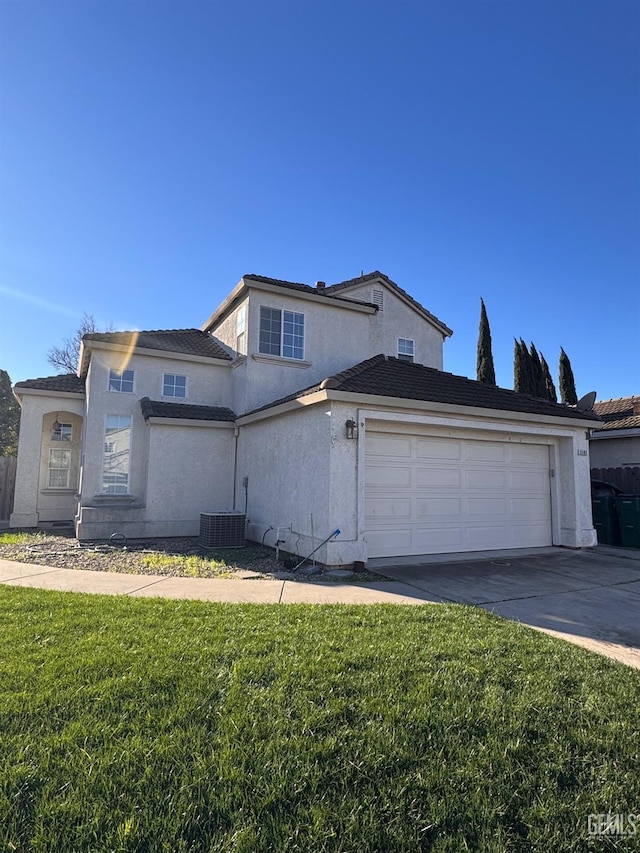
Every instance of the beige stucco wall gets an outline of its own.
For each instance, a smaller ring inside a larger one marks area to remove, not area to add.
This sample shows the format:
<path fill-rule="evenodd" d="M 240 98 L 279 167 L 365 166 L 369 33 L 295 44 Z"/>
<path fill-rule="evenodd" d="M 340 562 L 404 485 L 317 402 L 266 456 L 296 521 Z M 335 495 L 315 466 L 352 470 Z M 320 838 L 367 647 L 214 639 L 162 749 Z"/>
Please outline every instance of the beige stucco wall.
<path fill-rule="evenodd" d="M 591 468 L 600 468 L 635 467 L 640 465 L 640 434 L 632 437 L 607 438 L 595 437 L 590 441 Z"/>
<path fill-rule="evenodd" d="M 131 415 L 133 419 L 130 458 L 130 493 L 140 505 L 145 503 L 147 491 L 148 449 L 149 435 L 141 412 L 140 399 L 146 396 L 154 400 L 167 400 L 171 402 L 202 405 L 231 406 L 230 370 L 227 365 L 193 362 L 172 358 L 134 354 L 126 363 L 126 368 L 134 370 L 134 393 L 110 391 L 108 387 L 109 368 L 121 368 L 122 354 L 106 350 L 96 350 L 92 357 L 86 385 L 88 414 L 87 418 L 81 500 L 83 505 L 93 503 L 93 498 L 101 492 L 105 415 Z M 163 373 L 174 373 L 187 376 L 187 398 L 163 398 L 162 393 Z"/>
<path fill-rule="evenodd" d="M 84 406 L 84 400 L 82 394 L 51 394 L 31 391 L 23 394 L 19 441 L 14 508 L 10 520 L 10 527 L 34 527 L 43 522 L 66 521 L 73 519 L 77 503 L 78 475 Z M 48 453 L 50 448 L 59 449 L 70 449 L 72 453 L 72 465 L 68 489 L 47 489 Z M 71 422 L 73 426 L 73 441 L 69 442 L 50 442 L 51 428 L 56 418 L 61 422 Z"/>
<path fill-rule="evenodd" d="M 280 288 L 276 292 L 252 288 L 242 303 L 247 313 L 247 358 L 233 367 L 233 408 L 236 413 L 242 414 L 274 400 L 310 386 L 379 353 L 396 356 L 399 337 L 414 339 L 415 345 L 415 361 L 442 370 L 443 335 L 433 326 L 382 284 L 375 284 L 385 292 L 384 311 L 375 313 L 365 313 L 348 308 L 337 300 L 301 298 L 291 291 Z M 259 352 L 260 306 L 303 313 L 305 318 L 305 354 L 303 360 L 271 358 L 264 360 Z M 235 352 L 238 306 L 213 330 L 215 335 L 226 347 Z M 357 292 L 351 291 L 344 297 L 371 302 L 373 286 L 369 285 Z"/>
<path fill-rule="evenodd" d="M 233 495 L 234 425 L 176 425 L 154 422 L 149 425 L 149 457 L 147 493 L 147 535 L 198 535 L 200 512 L 226 512 L 232 509 Z"/>
<path fill-rule="evenodd" d="M 438 329 L 409 306 L 381 282 L 374 281 L 346 290 L 343 295 L 349 298 L 373 302 L 373 290 L 382 290 L 384 294 L 384 309 L 371 317 L 369 350 L 371 356 L 381 352 L 387 355 L 398 356 L 397 348 L 398 338 L 407 338 L 415 340 L 414 361 L 439 370 L 443 370 L 443 335 Z"/>
<path fill-rule="evenodd" d="M 331 421 L 329 407 L 317 406 L 241 427 L 238 442 L 238 462 L 236 472 L 236 510 L 245 512 L 245 491 L 242 478 L 248 477 L 246 501 L 248 525 L 248 538 L 261 543 L 269 527 L 282 527 L 280 535 L 283 550 L 304 555 L 313 550 L 311 514 L 316 545 L 328 534 L 334 521 L 330 511 L 331 503 L 329 493 L 330 477 Z M 271 546 L 275 545 L 276 530 L 267 532 L 264 543 Z M 323 552 L 317 557 L 324 561 L 326 556 Z"/>

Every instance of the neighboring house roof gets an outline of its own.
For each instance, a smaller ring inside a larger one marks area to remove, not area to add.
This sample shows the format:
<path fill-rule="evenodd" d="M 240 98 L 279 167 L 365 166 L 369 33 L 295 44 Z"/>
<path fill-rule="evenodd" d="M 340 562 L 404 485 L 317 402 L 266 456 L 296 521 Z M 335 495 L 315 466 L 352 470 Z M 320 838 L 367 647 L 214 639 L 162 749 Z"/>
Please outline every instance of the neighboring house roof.
<path fill-rule="evenodd" d="M 439 327 L 446 336 L 451 336 L 454 332 L 423 306 L 402 288 L 387 276 L 379 271 L 375 271 L 349 280 L 330 285 L 326 287 L 325 291 L 328 295 L 332 295 L 336 292 L 361 285 L 370 281 L 381 280 L 393 291 L 397 293 L 413 306 L 417 311 Z"/>
<path fill-rule="evenodd" d="M 143 416 L 146 421 L 151 417 L 160 418 L 185 419 L 219 421 L 235 421 L 236 414 L 229 408 L 158 401 L 154 401 L 147 397 L 143 397 L 140 401 Z"/>
<path fill-rule="evenodd" d="M 16 383 L 14 389 L 27 389 L 69 393 L 84 393 L 85 389 L 85 381 L 72 373 L 21 381 Z"/>
<path fill-rule="evenodd" d="M 640 428 L 640 396 L 632 396 L 623 398 L 611 399 L 594 403 L 594 411 L 601 417 L 604 422 L 600 432 L 606 431 L 624 429 L 636 429 Z"/>
<path fill-rule="evenodd" d="M 247 413 L 252 414 L 325 389 L 337 391 L 490 409 L 576 419 L 601 421 L 597 414 L 584 412 L 567 406 L 494 386 L 393 357 L 379 354 L 297 393 L 287 396 Z"/>
<path fill-rule="evenodd" d="M 83 336 L 83 341 L 92 341 L 123 345 L 139 348 L 186 354 L 218 359 L 231 360 L 231 357 L 213 337 L 199 328 L 143 331 L 123 331 L 100 333 L 89 333 Z"/>

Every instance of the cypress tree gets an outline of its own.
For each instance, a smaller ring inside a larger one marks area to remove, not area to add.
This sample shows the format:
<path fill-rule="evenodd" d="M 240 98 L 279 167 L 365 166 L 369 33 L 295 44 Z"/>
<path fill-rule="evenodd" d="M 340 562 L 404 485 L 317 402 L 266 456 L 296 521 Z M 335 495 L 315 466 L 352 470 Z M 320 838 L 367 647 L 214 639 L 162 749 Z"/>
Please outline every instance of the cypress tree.
<path fill-rule="evenodd" d="M 555 386 L 547 363 L 542 353 L 540 353 L 541 365 L 545 384 L 546 394 L 549 400 L 557 403 L 557 395 Z"/>
<path fill-rule="evenodd" d="M 492 346 L 490 328 L 485 305 L 481 297 L 481 310 L 478 341 L 477 348 L 477 381 L 495 386 L 496 382 L 494 365 L 492 353 Z"/>
<path fill-rule="evenodd" d="M 538 352 L 533 342 L 530 345 L 531 374 L 532 386 L 531 394 L 536 397 L 542 399 L 547 398 L 542 366 Z"/>
<path fill-rule="evenodd" d="M 0 456 L 13 456 L 17 455 L 19 425 L 20 421 L 20 407 L 12 392 L 11 380 L 6 370 L 0 370 Z"/>
<path fill-rule="evenodd" d="M 514 391 L 521 393 L 527 393 L 527 372 L 525 362 L 525 358 L 522 347 L 522 342 L 514 338 Z"/>
<path fill-rule="evenodd" d="M 572 405 L 577 404 L 577 397 L 574 377 L 569 358 L 562 347 L 559 362 L 559 379 L 560 393 L 562 402 Z"/>
<path fill-rule="evenodd" d="M 520 339 L 520 343 L 522 362 L 523 383 L 522 392 L 530 395 L 535 396 L 532 361 L 531 355 L 523 339 Z"/>

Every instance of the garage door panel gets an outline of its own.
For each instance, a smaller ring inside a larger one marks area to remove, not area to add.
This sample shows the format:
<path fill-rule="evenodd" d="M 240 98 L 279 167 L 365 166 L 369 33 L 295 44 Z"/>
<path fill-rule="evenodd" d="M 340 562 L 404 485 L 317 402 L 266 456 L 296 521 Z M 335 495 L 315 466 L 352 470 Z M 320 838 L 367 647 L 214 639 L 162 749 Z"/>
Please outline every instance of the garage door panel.
<path fill-rule="evenodd" d="M 396 487 L 410 487 L 412 478 L 412 471 L 411 467 L 396 466 L 392 465 L 372 465 L 370 464 L 366 466 L 366 472 L 367 484 L 373 487 L 381 486 L 385 489 Z"/>
<path fill-rule="evenodd" d="M 466 503 L 468 516 L 472 518 L 482 518 L 484 517 L 492 519 L 497 516 L 504 517 L 507 515 L 509 508 L 507 498 L 469 498 Z"/>
<path fill-rule="evenodd" d="M 367 437 L 367 456 L 380 456 L 406 458 L 412 456 L 412 441 L 411 437 L 400 437 L 385 435 L 372 435 Z"/>
<path fill-rule="evenodd" d="M 465 481 L 467 489 L 480 490 L 485 493 L 493 491 L 505 492 L 507 488 L 507 471 L 503 470 L 483 469 L 468 469 L 465 473 Z"/>
<path fill-rule="evenodd" d="M 513 491 L 534 492 L 539 493 L 548 489 L 548 471 L 534 470 L 514 470 L 509 473 L 509 488 Z"/>
<path fill-rule="evenodd" d="M 410 519 L 412 514 L 412 501 L 410 498 L 388 497 L 373 498 L 369 497 L 366 502 L 365 513 L 367 518 L 382 518 Z"/>
<path fill-rule="evenodd" d="M 393 528 L 387 529 L 381 528 L 375 531 L 371 531 L 367 533 L 367 538 L 369 551 L 379 556 L 387 556 L 398 555 L 404 553 L 412 553 L 412 532 L 410 528 Z"/>
<path fill-rule="evenodd" d="M 390 556 L 551 545 L 551 512 L 549 470 L 549 450 L 547 446 L 505 442 L 453 439 L 416 435 L 393 436 L 368 432 L 366 442 L 365 503 L 365 528 L 370 556 Z"/>
<path fill-rule="evenodd" d="M 465 447 L 465 458 L 469 461 L 503 462 L 506 460 L 507 448 L 502 444 L 491 442 L 468 442 Z"/>
<path fill-rule="evenodd" d="M 417 554 L 454 552 L 464 550 L 464 528 L 460 526 L 443 526 L 438 528 L 426 530 L 422 529 L 415 529 L 412 544 L 414 549 L 413 553 Z"/>
<path fill-rule="evenodd" d="M 416 519 L 427 519 L 432 520 L 437 519 L 441 521 L 448 519 L 458 520 L 462 514 L 462 498 L 444 498 L 435 499 L 417 498 L 415 501 L 415 511 Z"/>
<path fill-rule="evenodd" d="M 530 464 L 542 467 L 548 466 L 548 447 L 540 445 L 518 444 L 508 444 L 508 462 L 515 464 Z"/>
<path fill-rule="evenodd" d="M 542 497 L 512 498 L 510 502 L 511 506 L 511 516 L 514 521 L 528 521 L 532 523 L 544 523 L 550 521 L 549 502 Z"/>
<path fill-rule="evenodd" d="M 466 550 L 473 550 L 496 549 L 507 547 L 503 543 L 510 543 L 510 530 L 508 525 L 504 525 L 479 526 L 469 525 L 467 528 Z"/>
<path fill-rule="evenodd" d="M 421 467 L 416 469 L 415 474 L 415 484 L 417 488 L 426 489 L 460 489 L 462 484 L 462 474 L 461 469 L 436 467 L 430 469 Z"/>
<path fill-rule="evenodd" d="M 454 440 L 444 443 L 440 440 L 433 440 L 418 438 L 416 440 L 416 456 L 419 458 L 427 458 L 435 460 L 460 460 L 462 457 L 462 443 Z"/>

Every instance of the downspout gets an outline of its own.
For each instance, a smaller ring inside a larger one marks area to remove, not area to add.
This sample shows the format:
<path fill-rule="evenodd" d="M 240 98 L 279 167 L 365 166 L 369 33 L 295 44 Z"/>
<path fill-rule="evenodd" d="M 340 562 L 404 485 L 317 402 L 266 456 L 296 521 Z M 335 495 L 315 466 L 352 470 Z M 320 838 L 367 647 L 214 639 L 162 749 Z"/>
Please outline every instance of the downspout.
<path fill-rule="evenodd" d="M 237 463 L 238 443 L 239 427 L 235 425 L 234 432 L 234 450 L 233 473 L 233 510 L 236 511 L 236 481 Z"/>

